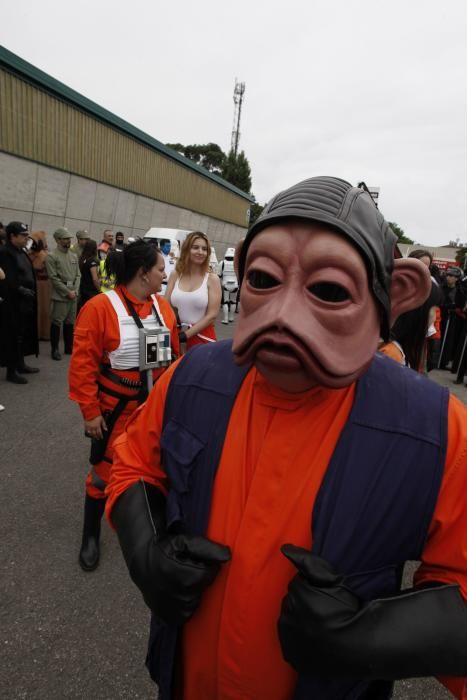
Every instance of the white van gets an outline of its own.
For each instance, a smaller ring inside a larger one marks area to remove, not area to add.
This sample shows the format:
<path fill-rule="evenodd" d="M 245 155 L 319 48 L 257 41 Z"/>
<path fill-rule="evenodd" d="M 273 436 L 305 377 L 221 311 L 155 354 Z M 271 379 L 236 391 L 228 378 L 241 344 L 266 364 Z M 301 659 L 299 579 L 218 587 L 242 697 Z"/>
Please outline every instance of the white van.
<path fill-rule="evenodd" d="M 172 228 L 161 228 L 153 227 L 146 232 L 143 238 L 146 242 L 155 241 L 159 247 L 161 240 L 168 240 L 172 243 L 171 252 L 173 252 L 176 258 L 179 258 L 181 247 L 185 239 L 191 231 Z"/>
<path fill-rule="evenodd" d="M 180 256 L 181 247 L 185 239 L 192 231 L 190 230 L 185 230 L 169 228 L 161 228 L 153 227 L 147 231 L 143 238 L 146 241 L 155 241 L 159 247 L 161 240 L 167 240 L 171 241 L 171 255 L 173 252 L 175 259 Z M 211 246 L 210 270 L 215 272 L 217 268 L 218 262 L 214 246 Z"/>

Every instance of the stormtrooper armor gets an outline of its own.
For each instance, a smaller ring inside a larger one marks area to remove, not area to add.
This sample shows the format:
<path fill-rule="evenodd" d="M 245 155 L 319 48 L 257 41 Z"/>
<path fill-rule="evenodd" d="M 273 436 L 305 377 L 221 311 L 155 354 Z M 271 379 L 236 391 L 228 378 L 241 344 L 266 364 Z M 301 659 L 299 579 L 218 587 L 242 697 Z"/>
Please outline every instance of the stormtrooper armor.
<path fill-rule="evenodd" d="M 234 310 L 238 312 L 238 282 L 234 267 L 234 258 L 235 248 L 228 248 L 222 261 L 219 266 L 218 274 L 220 278 L 223 294 L 223 316 L 222 323 L 227 324 L 233 321 L 234 317 Z"/>

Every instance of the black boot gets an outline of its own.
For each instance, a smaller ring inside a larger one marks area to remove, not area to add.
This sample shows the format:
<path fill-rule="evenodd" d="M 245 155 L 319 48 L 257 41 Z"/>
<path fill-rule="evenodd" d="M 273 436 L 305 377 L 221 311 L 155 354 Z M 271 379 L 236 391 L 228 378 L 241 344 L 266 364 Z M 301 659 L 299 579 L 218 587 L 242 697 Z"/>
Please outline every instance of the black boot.
<path fill-rule="evenodd" d="M 64 348 L 64 354 L 68 355 L 72 355 L 73 340 L 73 336 L 74 326 L 71 324 L 63 324 Z"/>
<path fill-rule="evenodd" d="M 60 337 L 60 327 L 53 323 L 52 323 L 50 327 L 51 354 L 52 359 L 57 360 L 61 360 L 62 358 L 60 353 L 58 349 Z"/>
<path fill-rule="evenodd" d="M 86 494 L 84 509 L 84 520 L 82 542 L 79 557 L 79 564 L 84 571 L 90 572 L 97 568 L 100 554 L 99 545 L 101 520 L 105 507 L 106 498 L 96 499 Z"/>
<path fill-rule="evenodd" d="M 17 384 L 26 384 L 29 382 L 24 377 L 20 376 L 17 371 L 13 368 L 8 368 L 7 371 L 6 377 L 7 381 Z"/>
<path fill-rule="evenodd" d="M 25 364 L 24 357 L 23 353 L 21 352 L 18 360 L 16 370 L 18 374 L 32 374 L 39 373 L 39 368 L 29 366 Z"/>

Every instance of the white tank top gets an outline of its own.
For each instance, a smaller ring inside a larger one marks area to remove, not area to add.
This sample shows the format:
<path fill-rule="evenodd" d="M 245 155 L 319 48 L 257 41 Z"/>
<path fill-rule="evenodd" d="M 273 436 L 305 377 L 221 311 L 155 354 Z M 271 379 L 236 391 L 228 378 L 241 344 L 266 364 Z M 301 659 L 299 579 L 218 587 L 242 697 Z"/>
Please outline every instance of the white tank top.
<path fill-rule="evenodd" d="M 188 292 L 184 291 L 179 288 L 179 278 L 177 278 L 171 297 L 171 305 L 177 307 L 181 323 L 188 324 L 189 326 L 193 325 L 203 318 L 206 314 L 208 303 L 208 274 L 206 274 L 200 287 L 192 292 Z"/>
<path fill-rule="evenodd" d="M 139 367 L 139 329 L 130 313 L 115 290 L 111 290 L 104 295 L 112 305 L 117 315 L 119 325 L 120 337 L 120 345 L 113 351 L 107 353 L 112 369 L 125 370 Z M 144 328 L 151 330 L 160 327 L 154 313 L 152 313 L 147 317 L 141 320 Z M 155 295 L 151 295 L 152 300 L 155 308 L 164 325 L 166 325 L 158 304 L 157 299 Z"/>

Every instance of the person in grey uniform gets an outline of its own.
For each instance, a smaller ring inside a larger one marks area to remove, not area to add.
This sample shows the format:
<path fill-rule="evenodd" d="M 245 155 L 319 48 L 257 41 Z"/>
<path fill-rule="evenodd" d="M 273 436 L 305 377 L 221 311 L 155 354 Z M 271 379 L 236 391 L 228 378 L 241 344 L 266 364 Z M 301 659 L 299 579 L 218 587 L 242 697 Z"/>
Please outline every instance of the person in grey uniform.
<path fill-rule="evenodd" d="M 70 251 L 76 254 L 79 258 L 88 240 L 91 240 L 91 237 L 87 230 L 78 230 L 76 233 L 76 243 L 70 246 Z"/>
<path fill-rule="evenodd" d="M 51 348 L 51 355 L 54 360 L 61 360 L 61 355 L 59 351 L 59 344 L 61 327 L 63 326 L 64 350 L 65 354 L 72 354 L 73 330 L 76 317 L 78 292 L 80 284 L 80 273 L 77 255 L 70 251 L 71 241 L 71 235 L 66 228 L 58 228 L 54 234 L 57 245 L 56 249 L 48 255 L 46 261 L 47 271 L 51 284 L 51 326 L 50 330 Z"/>

